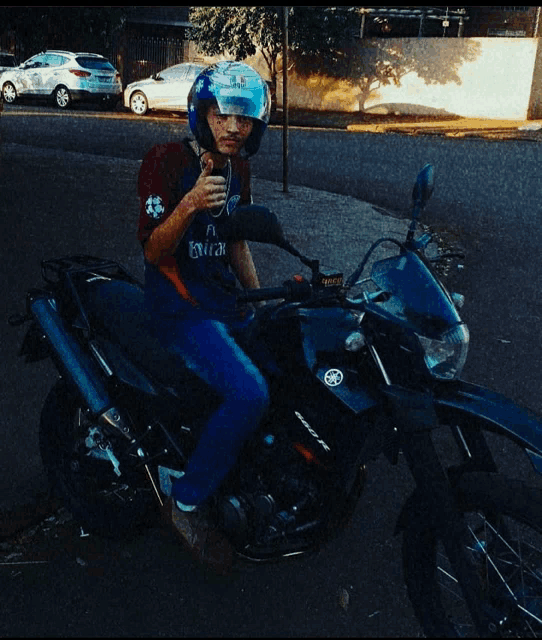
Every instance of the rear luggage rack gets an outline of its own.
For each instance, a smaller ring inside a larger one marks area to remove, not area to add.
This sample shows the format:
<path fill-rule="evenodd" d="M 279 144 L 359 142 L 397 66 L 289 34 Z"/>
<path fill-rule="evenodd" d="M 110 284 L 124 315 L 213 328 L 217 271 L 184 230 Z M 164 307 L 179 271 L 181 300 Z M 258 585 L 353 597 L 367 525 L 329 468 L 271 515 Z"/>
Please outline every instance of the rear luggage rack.
<path fill-rule="evenodd" d="M 78 289 L 98 280 L 121 280 L 142 288 L 142 284 L 132 276 L 129 272 L 116 262 L 97 257 L 86 255 L 69 256 L 41 261 L 41 272 L 44 280 L 55 288 L 57 293 L 59 302 L 71 309 L 72 320 L 73 326 L 92 332 L 90 322 L 81 300 Z"/>
<path fill-rule="evenodd" d="M 41 271 L 43 279 L 48 283 L 54 285 L 58 283 L 63 278 L 68 277 L 69 280 L 72 274 L 85 274 L 123 279 L 140 285 L 121 265 L 113 261 L 97 257 L 86 255 L 77 255 L 73 256 L 45 260 L 41 262 Z"/>

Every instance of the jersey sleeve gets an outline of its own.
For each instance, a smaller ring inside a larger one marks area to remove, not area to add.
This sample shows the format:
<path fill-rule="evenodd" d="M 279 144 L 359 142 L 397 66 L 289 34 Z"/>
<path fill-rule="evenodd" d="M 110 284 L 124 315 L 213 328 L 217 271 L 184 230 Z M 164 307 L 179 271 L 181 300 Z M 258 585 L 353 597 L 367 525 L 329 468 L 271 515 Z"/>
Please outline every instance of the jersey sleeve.
<path fill-rule="evenodd" d="M 146 154 L 141 165 L 138 178 L 138 193 L 140 204 L 140 211 L 138 233 L 139 242 L 143 245 L 150 236 L 153 230 L 169 216 L 177 204 L 175 200 L 175 188 L 172 178 L 173 169 L 172 165 L 176 155 L 169 145 L 156 145 Z"/>

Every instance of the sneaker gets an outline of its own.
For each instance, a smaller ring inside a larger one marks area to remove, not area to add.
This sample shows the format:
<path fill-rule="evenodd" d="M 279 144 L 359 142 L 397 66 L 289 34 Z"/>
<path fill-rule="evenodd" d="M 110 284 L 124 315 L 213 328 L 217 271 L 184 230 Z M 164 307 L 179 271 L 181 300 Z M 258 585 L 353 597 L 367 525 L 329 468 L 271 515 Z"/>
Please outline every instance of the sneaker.
<path fill-rule="evenodd" d="M 199 562 L 211 567 L 216 573 L 224 575 L 228 573 L 231 567 L 233 559 L 233 549 L 226 537 L 210 524 L 205 508 L 199 508 L 192 511 L 185 511 L 178 508 L 174 500 L 170 499 L 166 504 L 171 510 L 171 521 L 180 536 L 183 543 Z"/>

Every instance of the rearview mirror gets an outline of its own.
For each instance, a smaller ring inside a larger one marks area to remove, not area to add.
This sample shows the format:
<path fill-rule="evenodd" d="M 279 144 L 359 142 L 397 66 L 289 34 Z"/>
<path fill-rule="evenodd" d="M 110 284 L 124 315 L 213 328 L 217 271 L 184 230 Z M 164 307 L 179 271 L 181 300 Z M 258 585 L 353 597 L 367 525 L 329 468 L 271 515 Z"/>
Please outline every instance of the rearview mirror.
<path fill-rule="evenodd" d="M 234 241 L 244 240 L 263 243 L 275 244 L 279 246 L 284 242 L 284 237 L 282 229 L 276 215 L 265 207 L 254 205 L 245 205 L 236 208 L 231 215 L 228 221 L 226 231 L 226 235 L 230 241 Z"/>
<path fill-rule="evenodd" d="M 426 164 L 419 173 L 413 189 L 412 200 L 413 198 L 413 204 L 421 208 L 424 208 L 431 196 L 434 188 L 434 170 L 432 164 Z"/>
<path fill-rule="evenodd" d="M 283 249 L 296 257 L 313 271 L 313 274 L 319 270 L 318 261 L 314 261 L 302 255 L 284 236 L 282 228 L 276 215 L 264 206 L 252 205 L 245 205 L 236 208 L 231 215 L 223 232 L 225 237 L 232 242 L 243 240 L 247 241 L 271 244 Z"/>
<path fill-rule="evenodd" d="M 424 208 L 431 196 L 434 188 L 434 170 L 432 164 L 427 164 L 419 171 L 412 193 L 412 220 L 407 235 L 407 244 L 412 243 L 418 220 L 422 209 Z"/>

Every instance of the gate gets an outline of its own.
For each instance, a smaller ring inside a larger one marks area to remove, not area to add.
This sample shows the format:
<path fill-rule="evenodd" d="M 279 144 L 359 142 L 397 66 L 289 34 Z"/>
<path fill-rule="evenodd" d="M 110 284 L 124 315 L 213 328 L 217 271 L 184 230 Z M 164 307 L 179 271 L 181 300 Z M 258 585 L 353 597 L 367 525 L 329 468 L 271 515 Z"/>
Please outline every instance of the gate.
<path fill-rule="evenodd" d="M 125 86 L 132 82 L 146 78 L 161 71 L 165 68 L 183 62 L 185 58 L 185 52 L 188 42 L 180 38 L 146 36 L 138 35 L 129 35 L 124 42 L 124 52 L 119 42 L 114 46 L 111 55 L 111 61 L 115 60 L 117 69 L 122 69 L 123 85 Z"/>
<path fill-rule="evenodd" d="M 14 33 L 10 32 L 5 32 L 0 35 L 0 52 L 11 53 L 15 55 L 19 64 L 25 61 L 24 49 L 21 42 Z"/>

